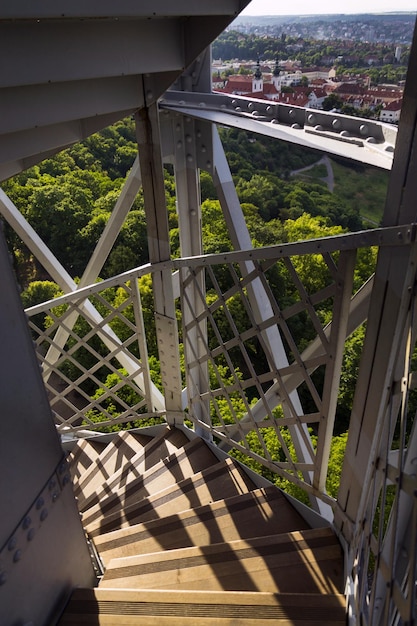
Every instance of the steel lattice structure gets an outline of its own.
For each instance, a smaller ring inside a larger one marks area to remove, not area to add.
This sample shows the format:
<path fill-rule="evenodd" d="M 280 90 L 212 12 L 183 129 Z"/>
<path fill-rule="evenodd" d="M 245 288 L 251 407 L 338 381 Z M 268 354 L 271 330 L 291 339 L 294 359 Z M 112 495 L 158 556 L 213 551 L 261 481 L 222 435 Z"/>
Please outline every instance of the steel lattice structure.
<path fill-rule="evenodd" d="M 106 227 L 78 285 L 34 231 L 4 192 L 0 191 L 0 212 L 65 294 L 26 311 L 58 432 L 65 437 L 78 436 L 96 427 L 130 423 L 140 427 L 151 417 L 170 424 L 188 423 L 195 432 L 225 450 L 236 449 L 306 491 L 312 507 L 332 524 L 345 547 L 347 596 L 351 623 L 368 625 L 411 624 L 416 622 L 417 438 L 414 416 L 408 414 L 409 395 L 415 384 L 413 355 L 416 339 L 416 195 L 417 45 L 413 47 L 400 128 L 338 115 L 211 93 L 209 43 L 247 2 L 182 3 L 174 10 L 169 2 L 154 2 L 151 10 L 139 9 L 127 0 L 114 9 L 112 3 L 101 3 L 100 11 L 62 2 L 49 3 L 35 13 L 28 2 L 0 9 L 0 52 L 12 43 L 21 51 L 9 66 L 0 70 L 0 176 L 3 180 L 129 113 L 135 115 L 139 152 Z M 253 250 L 216 124 L 236 127 L 392 170 L 382 227 L 374 230 Z M 326 494 L 326 480 L 345 340 L 365 320 L 367 326 L 338 498 Z M 97 279 L 141 185 L 144 193 L 149 243 L 149 264 L 97 284 Z M 54 432 L 42 436 L 54 453 L 25 490 L 4 471 L 2 493 L 11 488 L 22 497 L 9 508 L 0 539 L 0 565 L 6 573 L 13 530 L 28 516 L 26 503 L 47 498 L 38 485 L 66 485 L 59 473 L 61 458 Z M 199 168 L 212 174 L 234 250 L 220 255 L 205 255 L 202 245 Z M 172 163 L 175 174 L 182 258 L 171 259 L 162 163 Z M 153 380 L 148 360 L 147 329 L 141 307 L 141 279 L 152 276 L 154 303 L 152 329 L 158 341 L 161 381 Z M 32 438 L 23 449 L 38 446 L 36 431 L 24 418 L 30 407 L 19 407 L 17 386 L 6 380 L 3 392 L 8 413 L 16 406 L 17 420 L 7 419 L 7 440 L 17 443 L 29 430 Z M 375 275 L 356 292 L 353 285 L 357 251 L 372 246 L 379 247 Z M 9 329 L 14 325 L 5 305 L 1 316 L 5 363 L 14 350 L 25 351 L 29 336 Z M 327 268 L 327 281 L 316 292 L 302 282 L 297 269 L 299 263 L 318 262 Z M 290 301 L 282 299 L 270 280 L 274 272 L 286 273 L 293 285 Z M 17 312 L 19 307 L 4 250 L 2 288 Z M 292 319 L 302 318 L 311 339 L 306 347 L 297 345 L 290 328 Z M 253 343 L 264 356 L 263 370 L 256 372 L 250 357 Z M 279 460 L 272 458 L 265 440 L 273 434 L 282 453 Z M 304 413 L 297 390 L 305 388 L 314 409 Z M 331 301 L 331 322 L 320 317 L 320 302 Z M 13 449 L 2 448 L 4 468 L 12 463 Z M 77 360 L 81 350 L 89 354 L 91 365 L 87 369 Z M 237 300 L 245 312 L 243 319 L 234 319 L 233 305 Z M 29 396 L 34 397 L 38 379 L 31 379 L 27 373 Z M 29 70 L 24 63 L 32 52 L 38 60 Z M 82 545 L 83 538 L 75 526 L 72 541 Z M 70 43 L 76 26 L 79 36 L 76 49 Z M 35 460 L 21 460 L 23 474 Z M 109 42 L 124 54 L 108 54 Z M 85 390 L 93 385 L 102 391 L 94 396 Z M 226 290 L 219 276 L 222 271 L 229 278 Z M 225 421 L 221 407 L 227 405 L 231 418 Z M 321 371 L 324 383 L 317 386 L 316 371 Z M 85 565 L 83 579 L 91 577 L 90 565 Z M 248 390 L 258 398 L 255 404 L 248 401 Z M 182 349 L 185 362 L 185 378 L 181 372 Z M 40 546 L 39 553 L 49 554 L 48 546 Z M 103 384 L 103 370 L 112 382 Z M 258 444 L 256 451 L 250 446 L 254 436 Z M 53 44 L 57 59 L 48 54 Z M 88 561 L 83 546 L 81 562 Z M 97 52 L 88 52 L 94 40 Z M 117 305 L 112 299 L 119 289 Z"/>

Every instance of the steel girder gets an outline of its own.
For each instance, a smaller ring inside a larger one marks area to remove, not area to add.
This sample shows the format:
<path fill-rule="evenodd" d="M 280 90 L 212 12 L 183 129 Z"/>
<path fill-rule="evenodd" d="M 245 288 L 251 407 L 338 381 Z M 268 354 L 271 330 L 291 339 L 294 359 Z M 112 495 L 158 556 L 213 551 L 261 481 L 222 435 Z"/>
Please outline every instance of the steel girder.
<path fill-rule="evenodd" d="M 247 4 L 249 0 L 204 1 L 197 4 L 189 0 L 173 3 L 165 1 L 146 3 L 127 0 L 118 3 L 46 2 L 34 9 L 32 3 L 21 0 L 13 3 L 13 7 L 2 5 L 0 11 L 0 180 L 7 178 L 71 144 L 157 100 L 165 91 Z"/>

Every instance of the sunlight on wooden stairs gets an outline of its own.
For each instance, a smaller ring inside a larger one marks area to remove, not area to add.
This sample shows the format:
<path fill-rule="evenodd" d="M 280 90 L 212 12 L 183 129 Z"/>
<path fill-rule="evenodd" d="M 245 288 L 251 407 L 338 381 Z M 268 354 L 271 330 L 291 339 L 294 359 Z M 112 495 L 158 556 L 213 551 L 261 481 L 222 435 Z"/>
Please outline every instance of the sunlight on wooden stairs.
<path fill-rule="evenodd" d="M 183 431 L 168 427 L 155 437 L 126 431 L 116 435 L 110 445 L 81 439 L 69 455 L 76 495 L 83 524 L 103 569 L 97 588 L 74 590 L 58 626 L 92 625 L 97 626 L 159 625 L 257 625 L 270 624 L 299 626 L 346 625 L 343 589 L 343 555 L 336 537 L 329 527 L 311 529 L 284 495 L 274 486 L 258 488 L 241 466 L 230 457 L 220 461 L 210 447 L 199 438 L 188 439 Z"/>

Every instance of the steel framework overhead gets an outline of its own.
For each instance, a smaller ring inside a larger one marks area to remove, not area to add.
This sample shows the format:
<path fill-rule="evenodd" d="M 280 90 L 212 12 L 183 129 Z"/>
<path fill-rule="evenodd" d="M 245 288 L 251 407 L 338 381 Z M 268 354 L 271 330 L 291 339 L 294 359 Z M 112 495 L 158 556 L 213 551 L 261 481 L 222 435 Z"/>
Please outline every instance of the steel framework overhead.
<path fill-rule="evenodd" d="M 74 504 L 64 489 L 68 482 L 55 429 L 66 439 L 77 438 L 96 429 L 151 419 L 173 425 L 190 424 L 195 433 L 224 450 L 232 450 L 305 491 L 312 507 L 334 527 L 345 547 L 347 596 L 351 623 L 372 625 L 411 624 L 416 621 L 417 443 L 415 416 L 409 412 L 409 398 L 415 382 L 413 355 L 416 337 L 416 198 L 417 44 L 413 46 L 400 128 L 330 113 L 211 93 L 211 63 L 208 45 L 248 2 L 233 0 L 140 3 L 124 0 L 118 3 L 44 2 L 40 9 L 23 0 L 0 10 L 0 51 L 3 64 L 0 68 L 0 180 L 6 179 L 126 115 L 134 115 L 139 152 L 106 227 L 78 284 L 0 189 L 0 212 L 65 294 L 26 311 L 42 369 L 41 381 L 3 243 L 1 255 L 3 302 L 0 309 L 5 376 L 1 385 L 7 435 L 1 439 L 2 481 L 0 492 L 9 502 L 0 526 L 0 622 L 47 623 L 57 615 L 69 589 L 95 577 Z M 382 226 L 374 230 L 254 250 L 216 124 L 244 129 L 392 171 Z M 367 326 L 338 498 L 327 495 L 328 462 L 334 429 L 345 339 L 364 322 Z M 150 263 L 102 282 L 96 281 L 141 185 L 144 193 Z M 199 175 L 200 168 L 211 173 L 234 250 L 217 255 L 204 255 Z M 154 301 L 152 328 L 157 339 L 161 381 L 153 380 L 148 360 L 147 333 L 141 303 L 141 278 L 151 275 Z M 170 162 L 175 172 L 181 258 L 172 260 L 162 165 Z M 357 251 L 374 246 L 379 249 L 375 275 L 356 293 L 353 288 Z M 303 282 L 299 264 L 320 263 L 326 270 L 326 280 L 315 289 Z M 315 339 L 299 345 L 291 329 L 294 320 L 301 320 Z M 283 298 L 270 278 L 279 273 L 291 279 L 291 298 Z M 21 581 L 33 587 L 29 604 L 15 600 Z M 30 579 L 40 561 L 48 563 L 49 576 Z M 257 370 L 250 356 L 254 344 L 265 359 Z M 77 359 L 80 348 L 89 353 L 91 365 L 87 368 Z M 45 461 L 34 473 L 33 450 Z M 273 456 L 267 443 L 273 436 L 280 454 Z M 326 302 L 332 319 L 322 319 L 321 303 Z M 116 287 L 123 296 L 116 304 L 109 295 Z M 86 382 L 102 390 L 97 396 L 87 392 Z M 112 386 L 103 383 L 103 370 L 114 377 Z M 309 399 L 307 411 L 299 398 L 300 388 Z M 28 397 L 19 394 L 23 374 Z M 233 313 L 236 302 L 243 312 L 237 320 Z M 61 542 L 63 523 L 71 527 Z M 129 388 L 129 401 L 117 392 Z M 56 423 L 53 427 L 45 387 Z M 68 546 L 78 547 L 68 559 Z M 50 593 L 52 577 L 59 581 Z M 46 589 L 51 603 L 45 606 Z"/>

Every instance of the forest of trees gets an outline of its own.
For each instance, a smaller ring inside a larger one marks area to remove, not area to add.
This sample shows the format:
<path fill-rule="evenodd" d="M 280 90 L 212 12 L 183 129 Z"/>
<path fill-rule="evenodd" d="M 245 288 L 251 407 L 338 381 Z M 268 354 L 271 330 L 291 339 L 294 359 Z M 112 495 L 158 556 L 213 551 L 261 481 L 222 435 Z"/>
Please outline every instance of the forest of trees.
<path fill-rule="evenodd" d="M 136 155 L 134 122 L 128 118 L 7 181 L 2 187 L 73 277 L 80 276 L 109 217 L 118 194 Z M 254 137 L 242 131 L 221 129 L 221 134 L 254 246 L 262 246 L 356 230 L 363 227 L 359 207 L 337 192 L 331 193 L 323 182 L 302 180 L 290 176 L 291 171 L 316 163 L 321 155 L 298 147 L 261 137 Z M 101 279 L 143 264 L 148 260 L 146 222 L 142 194 L 139 193 L 101 274 Z M 16 274 L 22 289 L 22 300 L 26 308 L 62 293 L 10 228 L 5 225 L 8 244 L 13 255 Z M 345 441 L 354 385 L 357 374 L 364 329 L 360 328 L 347 342 L 334 442 L 334 459 L 340 459 Z M 215 189 L 209 174 L 201 172 L 201 180 L 204 252 L 213 253 L 231 249 L 231 244 Z M 169 168 L 165 172 L 167 206 L 171 231 L 172 256 L 180 256 L 173 172 Z M 355 286 L 359 287 L 374 270 L 375 250 L 360 251 L 355 277 Z M 145 318 L 153 319 L 152 291 L 149 276 L 141 280 L 142 302 Z M 149 357 L 155 383 L 159 385 L 159 367 L 156 338 L 149 329 L 148 340 Z M 306 283 L 319 282 L 325 269 L 318 265 L 312 273 L 307 267 L 302 277 Z M 332 461 L 333 496 L 337 487 L 337 461 Z M 116 288 L 107 295 L 113 302 L 124 297 Z M 285 277 L 278 277 L 279 288 L 290 291 Z M 102 392 L 99 387 L 88 391 L 97 398 Z M 271 478 L 270 473 L 251 462 L 252 466 Z M 362 165 L 350 169 L 362 171 Z M 282 485 L 282 480 L 275 477 L 275 481 Z M 112 381 L 102 380 L 110 387 Z M 270 444 L 276 450 L 276 440 Z M 278 448 L 274 454 L 279 458 Z"/>

